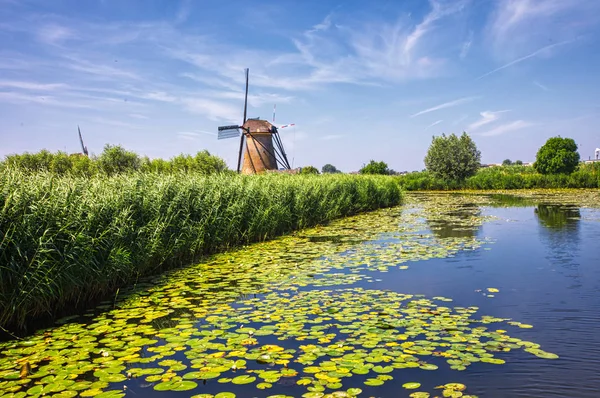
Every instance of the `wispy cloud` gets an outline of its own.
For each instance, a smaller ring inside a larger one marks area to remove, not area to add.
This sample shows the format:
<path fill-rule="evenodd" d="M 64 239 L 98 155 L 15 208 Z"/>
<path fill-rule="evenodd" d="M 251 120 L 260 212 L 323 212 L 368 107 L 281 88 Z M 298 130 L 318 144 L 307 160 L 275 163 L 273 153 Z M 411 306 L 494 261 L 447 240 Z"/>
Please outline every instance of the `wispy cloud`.
<path fill-rule="evenodd" d="M 461 48 L 460 57 L 460 59 L 464 59 L 468 55 L 470 48 L 471 48 L 474 37 L 474 32 L 471 30 L 469 33 L 468 37 L 463 44 Z"/>
<path fill-rule="evenodd" d="M 439 124 L 443 122 L 443 120 L 439 120 L 435 122 L 434 122 L 425 128 L 426 129 L 428 129 Z"/>
<path fill-rule="evenodd" d="M 67 27 L 56 24 L 50 24 L 48 25 L 44 25 L 37 29 L 38 38 L 40 41 L 50 45 L 56 45 L 61 44 L 65 41 L 74 37 L 74 33 Z"/>
<path fill-rule="evenodd" d="M 484 111 L 480 113 L 481 118 L 475 122 L 470 124 L 466 129 L 470 132 L 476 130 L 481 127 L 487 124 L 494 122 L 499 119 L 501 113 L 509 112 L 509 110 L 503 110 L 501 111 Z"/>
<path fill-rule="evenodd" d="M 188 132 L 190 131 L 184 131 L 182 132 L 178 132 L 177 134 L 178 138 L 191 141 L 197 141 L 200 136 L 202 135 L 206 135 L 217 136 L 217 134 L 215 133 L 204 131 Z"/>
<path fill-rule="evenodd" d="M 133 114 L 129 114 L 130 117 L 138 119 L 148 119 L 148 116 L 144 116 L 146 115 L 131 113 Z"/>
<path fill-rule="evenodd" d="M 190 0 L 182 0 L 179 6 L 179 8 L 176 15 L 175 24 L 179 24 L 183 23 L 187 21 L 191 14 L 191 4 Z"/>
<path fill-rule="evenodd" d="M 242 118 L 242 110 L 238 107 L 233 106 L 229 103 L 202 98 L 185 98 L 182 102 L 185 107 L 188 111 L 206 116 L 209 119 L 213 121 L 217 121 L 240 122 Z"/>
<path fill-rule="evenodd" d="M 524 61 L 528 59 L 533 58 L 539 55 L 549 55 L 551 49 L 573 42 L 573 40 L 564 41 L 545 46 L 525 56 L 519 58 L 486 73 L 478 77 L 476 80 L 479 80 L 509 67 Z"/>
<path fill-rule="evenodd" d="M 585 0 L 500 0 L 491 14 L 487 29 L 488 44 L 496 57 L 500 59 L 516 58 L 520 55 L 532 52 L 535 48 L 539 48 L 548 43 L 549 37 L 557 42 L 573 40 L 595 26 L 600 20 L 600 2 Z"/>
<path fill-rule="evenodd" d="M 542 84 L 537 81 L 534 81 L 533 84 L 543 90 L 548 92 L 549 91 L 551 90 L 546 86 Z"/>
<path fill-rule="evenodd" d="M 0 87 L 9 88 L 13 88 L 25 90 L 40 91 L 50 91 L 58 89 L 66 88 L 68 85 L 61 83 L 41 83 L 24 81 L 20 81 L 0 80 Z"/>
<path fill-rule="evenodd" d="M 531 126 L 535 124 L 533 123 L 521 120 L 517 120 L 512 122 L 500 125 L 492 129 L 485 132 L 478 134 L 484 136 L 495 136 L 503 134 L 509 132 L 522 129 Z"/>
<path fill-rule="evenodd" d="M 453 125 L 457 125 L 462 122 L 466 120 L 468 117 L 468 115 L 463 115 L 457 119 L 453 122 L 452 123 Z"/>
<path fill-rule="evenodd" d="M 442 109 L 456 106 L 465 103 L 472 101 L 480 97 L 476 96 L 469 97 L 465 97 L 455 100 L 443 103 L 439 105 L 423 110 L 411 115 L 411 117 L 415 117 Z"/>

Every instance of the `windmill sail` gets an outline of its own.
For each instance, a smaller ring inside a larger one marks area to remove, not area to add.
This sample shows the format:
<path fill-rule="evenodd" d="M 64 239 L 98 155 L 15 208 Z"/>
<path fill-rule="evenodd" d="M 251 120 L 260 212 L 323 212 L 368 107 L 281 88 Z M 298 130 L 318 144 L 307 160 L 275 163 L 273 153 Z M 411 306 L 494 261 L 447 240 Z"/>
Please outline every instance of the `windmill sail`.
<path fill-rule="evenodd" d="M 82 136 L 79 125 L 78 127 L 78 131 L 80 142 L 82 149 L 82 151 L 85 156 L 89 156 L 88 150 L 86 146 L 84 144 Z"/>

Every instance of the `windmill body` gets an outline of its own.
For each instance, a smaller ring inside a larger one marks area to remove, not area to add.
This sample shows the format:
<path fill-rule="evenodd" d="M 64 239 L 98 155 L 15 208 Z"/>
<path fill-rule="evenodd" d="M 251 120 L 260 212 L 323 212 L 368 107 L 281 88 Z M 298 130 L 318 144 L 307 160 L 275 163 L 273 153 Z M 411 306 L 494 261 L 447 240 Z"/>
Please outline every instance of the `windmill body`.
<path fill-rule="evenodd" d="M 245 142 L 245 148 L 243 154 L 243 162 L 241 170 L 241 174 L 252 174 L 261 173 L 270 170 L 277 170 L 277 156 L 276 158 L 273 136 L 275 128 L 271 123 L 265 120 L 253 119 L 249 119 L 243 126 Z"/>

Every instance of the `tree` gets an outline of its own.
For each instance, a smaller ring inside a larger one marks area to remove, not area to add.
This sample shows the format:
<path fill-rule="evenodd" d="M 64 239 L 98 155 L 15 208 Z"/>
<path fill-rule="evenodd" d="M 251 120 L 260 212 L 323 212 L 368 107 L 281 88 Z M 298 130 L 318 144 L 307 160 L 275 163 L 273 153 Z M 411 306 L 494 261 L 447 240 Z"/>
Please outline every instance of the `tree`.
<path fill-rule="evenodd" d="M 301 168 L 300 174 L 308 175 L 313 174 L 319 174 L 319 172 L 317 168 L 313 166 L 307 166 Z"/>
<path fill-rule="evenodd" d="M 502 163 L 503 166 L 509 166 L 513 165 L 513 162 L 509 159 L 505 159 Z"/>
<path fill-rule="evenodd" d="M 580 156 L 577 150 L 577 145 L 573 139 L 569 138 L 563 138 L 559 136 L 548 139 L 544 145 L 538 150 L 534 167 L 540 174 L 569 174 L 576 170 L 580 160 Z"/>
<path fill-rule="evenodd" d="M 322 168 L 321 172 L 324 174 L 331 173 L 338 173 L 340 172 L 336 167 L 331 164 L 325 164 Z"/>
<path fill-rule="evenodd" d="M 115 146 L 108 144 L 106 144 L 102 153 L 99 157 L 98 160 L 101 170 L 110 175 L 114 174 L 134 171 L 139 169 L 141 165 L 141 160 L 135 152 L 128 151 L 119 145 Z"/>
<path fill-rule="evenodd" d="M 521 166 L 523 165 L 523 162 L 520 160 L 516 160 L 514 163 L 514 165 Z"/>
<path fill-rule="evenodd" d="M 377 162 L 373 160 L 371 160 L 367 165 L 363 165 L 363 166 L 359 171 L 360 174 L 377 174 L 388 175 L 390 171 L 388 167 L 387 163 L 383 162 L 384 161 Z"/>
<path fill-rule="evenodd" d="M 426 169 L 439 178 L 446 180 L 463 180 L 475 174 L 480 166 L 481 154 L 473 140 L 464 131 L 460 138 L 454 134 L 448 136 L 444 135 L 437 137 L 434 136 L 425 159 Z"/>

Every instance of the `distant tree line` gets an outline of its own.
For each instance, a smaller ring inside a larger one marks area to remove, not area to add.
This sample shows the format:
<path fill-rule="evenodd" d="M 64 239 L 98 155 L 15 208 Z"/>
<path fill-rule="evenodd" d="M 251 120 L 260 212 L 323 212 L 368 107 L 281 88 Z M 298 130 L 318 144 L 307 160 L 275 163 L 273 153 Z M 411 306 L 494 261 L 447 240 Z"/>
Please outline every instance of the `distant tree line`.
<path fill-rule="evenodd" d="M 27 172 L 50 172 L 60 175 L 92 176 L 98 174 L 112 175 L 135 172 L 170 173 L 185 172 L 194 172 L 207 175 L 229 171 L 224 160 L 211 154 L 206 150 L 197 152 L 195 156 L 184 154 L 178 155 L 168 160 L 160 159 L 151 159 L 146 156 L 141 156 L 118 145 L 114 146 L 107 144 L 99 156 L 87 156 L 80 154 L 69 154 L 60 151 L 55 153 L 45 150 L 35 153 L 28 153 L 7 155 L 2 163 L 3 166 L 18 168 Z"/>

